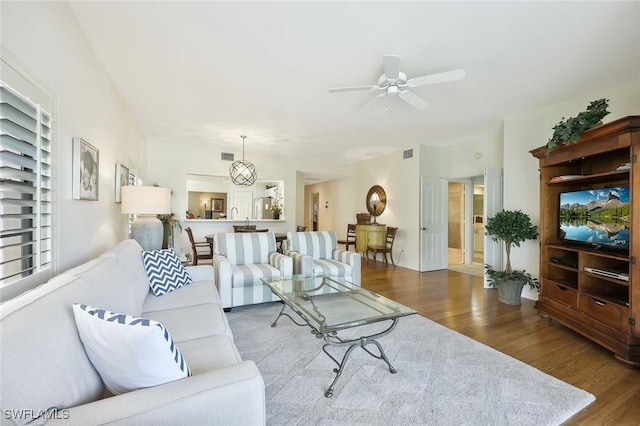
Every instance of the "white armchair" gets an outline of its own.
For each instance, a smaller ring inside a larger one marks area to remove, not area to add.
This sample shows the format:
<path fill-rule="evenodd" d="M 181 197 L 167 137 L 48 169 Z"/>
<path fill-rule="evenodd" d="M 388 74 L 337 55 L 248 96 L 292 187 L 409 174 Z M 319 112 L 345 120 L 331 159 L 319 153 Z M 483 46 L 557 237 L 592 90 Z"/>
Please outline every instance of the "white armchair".
<path fill-rule="evenodd" d="M 262 283 L 261 278 L 267 278 L 285 276 L 291 276 L 293 272 L 291 258 L 276 251 L 276 244 L 274 232 L 261 232 L 259 233 L 223 233 L 214 235 L 214 248 L 213 263 L 215 271 L 216 283 L 221 300 L 222 307 L 227 310 L 232 307 L 280 300 L 277 296 L 273 295 L 269 288 Z"/>
<path fill-rule="evenodd" d="M 337 238 L 334 231 L 319 231 L 315 232 L 287 232 L 287 250 L 285 254 L 293 258 L 293 274 L 328 274 L 340 277 L 357 285 L 361 285 L 361 257 L 359 253 L 342 250 L 337 248 Z"/>

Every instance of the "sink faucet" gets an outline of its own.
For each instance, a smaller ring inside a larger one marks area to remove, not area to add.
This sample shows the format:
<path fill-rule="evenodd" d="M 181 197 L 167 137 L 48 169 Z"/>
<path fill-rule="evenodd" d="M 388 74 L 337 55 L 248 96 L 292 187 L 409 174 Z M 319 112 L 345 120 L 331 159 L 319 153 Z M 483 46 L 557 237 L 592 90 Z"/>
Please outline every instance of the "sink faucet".
<path fill-rule="evenodd" d="M 234 209 L 236 214 L 240 212 L 238 211 L 237 207 L 232 207 L 231 212 L 231 219 L 234 219 L 235 215 L 234 214 Z"/>

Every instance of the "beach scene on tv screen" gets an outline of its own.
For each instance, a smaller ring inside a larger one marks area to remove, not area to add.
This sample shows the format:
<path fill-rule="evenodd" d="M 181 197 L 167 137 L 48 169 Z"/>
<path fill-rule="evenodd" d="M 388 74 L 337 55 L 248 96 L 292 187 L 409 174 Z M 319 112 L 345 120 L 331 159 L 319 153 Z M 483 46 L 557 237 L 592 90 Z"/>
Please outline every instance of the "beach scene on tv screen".
<path fill-rule="evenodd" d="M 560 238 L 565 240 L 574 241 L 596 245 L 610 246 L 620 248 L 628 248 L 630 231 L 630 203 L 628 186 L 560 193 Z"/>

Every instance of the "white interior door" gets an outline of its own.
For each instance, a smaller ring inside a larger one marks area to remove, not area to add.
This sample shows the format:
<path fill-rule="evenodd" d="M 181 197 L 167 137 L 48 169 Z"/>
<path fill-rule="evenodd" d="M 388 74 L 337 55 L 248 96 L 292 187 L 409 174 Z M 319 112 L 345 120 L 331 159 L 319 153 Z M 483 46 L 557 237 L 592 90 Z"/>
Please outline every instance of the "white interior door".
<path fill-rule="evenodd" d="M 241 220 L 253 218 L 253 201 L 254 195 L 253 191 L 234 191 L 232 194 L 232 207 L 236 207 L 238 210 L 238 214 L 234 217 Z"/>
<path fill-rule="evenodd" d="M 420 272 L 436 270 L 446 269 L 448 260 L 447 256 L 448 244 L 448 181 L 444 179 L 421 177 L 421 185 L 420 240 Z"/>
<path fill-rule="evenodd" d="M 484 176 L 484 182 L 485 188 L 483 208 L 483 214 L 485 222 L 490 218 L 503 209 L 503 178 L 502 169 L 490 168 L 486 168 Z M 484 263 L 490 265 L 496 269 L 502 268 L 503 260 L 503 244 L 495 242 L 485 233 L 484 242 Z M 486 273 L 484 279 L 484 288 L 489 288 Z"/>

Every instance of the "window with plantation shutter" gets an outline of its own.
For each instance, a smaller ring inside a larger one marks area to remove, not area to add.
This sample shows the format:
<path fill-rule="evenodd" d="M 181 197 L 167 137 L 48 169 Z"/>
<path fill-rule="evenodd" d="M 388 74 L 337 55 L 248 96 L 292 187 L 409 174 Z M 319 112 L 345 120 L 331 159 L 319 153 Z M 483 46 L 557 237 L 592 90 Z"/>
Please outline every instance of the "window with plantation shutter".
<path fill-rule="evenodd" d="M 52 146 L 51 113 L 10 87 L 4 82 L 0 80 L 0 287 L 14 282 L 49 268 L 52 262 L 52 172 Z"/>

